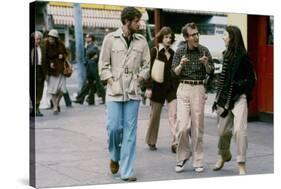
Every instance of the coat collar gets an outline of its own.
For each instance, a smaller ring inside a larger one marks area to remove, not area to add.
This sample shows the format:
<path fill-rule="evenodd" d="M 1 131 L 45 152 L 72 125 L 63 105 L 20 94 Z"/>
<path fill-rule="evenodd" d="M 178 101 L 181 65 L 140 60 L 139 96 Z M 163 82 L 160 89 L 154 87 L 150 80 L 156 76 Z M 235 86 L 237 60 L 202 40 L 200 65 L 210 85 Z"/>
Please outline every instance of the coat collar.
<path fill-rule="evenodd" d="M 123 33 L 122 28 L 117 29 L 114 33 L 113 31 L 113 36 L 117 38 L 120 37 L 121 38 Z M 136 33 L 135 33 L 132 35 L 133 39 L 141 39 L 141 36 Z"/>

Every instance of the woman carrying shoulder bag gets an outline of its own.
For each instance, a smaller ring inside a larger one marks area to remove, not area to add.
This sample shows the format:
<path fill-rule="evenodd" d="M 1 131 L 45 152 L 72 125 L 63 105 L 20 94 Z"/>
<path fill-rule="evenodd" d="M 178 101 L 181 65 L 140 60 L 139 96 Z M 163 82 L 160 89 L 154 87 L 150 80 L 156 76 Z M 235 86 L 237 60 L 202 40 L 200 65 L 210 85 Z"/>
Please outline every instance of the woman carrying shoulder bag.
<path fill-rule="evenodd" d="M 48 33 L 48 37 L 45 43 L 45 48 L 44 55 L 46 59 L 45 73 L 47 73 L 46 79 L 48 84 L 47 88 L 47 92 L 52 95 L 53 110 L 54 115 L 56 115 L 60 112 L 60 108 L 59 105 L 62 95 L 67 92 L 66 85 L 66 77 L 64 74 L 65 60 L 66 62 L 67 52 L 65 46 L 59 39 L 59 35 L 57 30 L 53 29 Z"/>
<path fill-rule="evenodd" d="M 146 83 L 146 91 L 145 93 L 146 97 L 150 98 L 151 106 L 150 118 L 146 135 L 146 142 L 150 150 L 157 150 L 156 145 L 158 134 L 160 119 L 161 111 L 164 103 L 167 101 L 168 107 L 169 123 L 172 135 L 172 140 L 171 149 L 173 153 L 176 153 L 177 140 L 176 139 L 176 97 L 177 85 L 172 78 L 171 67 L 174 54 L 174 50 L 170 48 L 176 38 L 173 32 L 170 27 L 163 27 L 160 31 L 156 36 L 158 44 L 151 49 L 151 68 L 150 73 L 153 68 L 153 64 L 155 61 L 157 59 L 165 64 L 164 69 L 164 79 L 162 83 L 155 81 L 151 78 Z"/>

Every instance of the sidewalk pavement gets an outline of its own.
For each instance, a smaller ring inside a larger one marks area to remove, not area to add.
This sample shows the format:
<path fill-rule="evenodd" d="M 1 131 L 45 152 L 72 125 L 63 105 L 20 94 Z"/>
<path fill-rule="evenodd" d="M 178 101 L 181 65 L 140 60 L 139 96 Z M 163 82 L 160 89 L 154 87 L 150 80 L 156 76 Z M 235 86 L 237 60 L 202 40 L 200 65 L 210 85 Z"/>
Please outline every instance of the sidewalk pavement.
<path fill-rule="evenodd" d="M 107 148 L 107 137 L 105 125 L 105 105 L 88 106 L 88 105 L 73 104 L 74 107 L 68 108 L 61 106 L 62 111 L 59 116 L 54 116 L 52 110 L 41 110 L 45 117 L 40 117 L 36 118 L 35 132 L 36 138 L 36 187 L 74 186 L 81 185 L 123 183 L 119 174 L 114 176 L 110 173 L 109 166 L 109 158 Z M 203 173 L 196 173 L 192 170 L 191 161 L 187 162 L 183 173 L 177 173 L 173 170 L 176 164 L 175 154 L 171 153 L 170 145 L 171 139 L 167 116 L 167 109 L 165 106 L 162 112 L 157 147 L 157 151 L 150 151 L 145 143 L 145 137 L 149 115 L 150 106 L 146 105 L 141 105 L 139 115 L 137 137 L 137 155 L 136 159 L 135 170 L 138 182 L 148 181 L 184 179 L 212 177 L 231 176 L 239 175 L 236 160 L 235 144 L 233 139 L 231 149 L 233 154 L 233 158 L 230 162 L 226 163 L 222 171 L 217 172 L 211 171 L 217 157 L 217 140 L 218 140 L 215 115 L 211 111 L 211 105 L 214 95 L 209 95 L 206 105 L 205 122 L 204 148 L 205 170 Z M 274 168 L 273 149 L 273 125 L 268 123 L 256 122 L 250 122 L 248 125 L 248 139 L 249 141 L 247 159 L 247 174 L 258 174 L 273 173 Z"/>

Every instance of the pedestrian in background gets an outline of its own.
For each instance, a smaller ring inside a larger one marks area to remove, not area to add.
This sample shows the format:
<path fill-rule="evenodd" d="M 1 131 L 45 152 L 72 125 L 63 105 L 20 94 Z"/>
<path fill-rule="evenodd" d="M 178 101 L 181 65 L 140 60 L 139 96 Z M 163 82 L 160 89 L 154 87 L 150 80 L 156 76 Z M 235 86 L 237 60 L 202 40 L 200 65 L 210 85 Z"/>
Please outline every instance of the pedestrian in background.
<path fill-rule="evenodd" d="M 225 162 L 230 161 L 232 157 L 230 150 L 231 137 L 233 136 L 237 145 L 236 147 L 237 153 L 237 161 L 239 168 L 239 174 L 246 174 L 246 168 L 245 161 L 246 163 L 247 139 L 247 123 L 248 109 L 247 104 L 252 99 L 251 93 L 255 83 L 255 74 L 253 68 L 246 51 L 240 29 L 237 26 L 226 26 L 223 37 L 226 49 L 223 53 L 223 68 L 219 79 L 218 88 L 215 101 L 213 107 L 213 111 L 216 110 L 218 115 L 218 131 L 219 133 L 218 150 L 219 157 L 213 170 L 217 171 L 222 169 Z"/>
<path fill-rule="evenodd" d="M 179 47 L 174 55 L 173 64 L 173 68 L 176 74 L 179 75 L 180 83 L 177 92 L 177 109 L 178 131 L 178 143 L 176 159 L 177 161 L 176 172 L 181 172 L 184 170 L 184 166 L 187 161 L 192 156 L 192 160 L 193 167 L 196 172 L 200 172 L 204 171 L 203 164 L 203 146 L 204 124 L 204 109 L 206 98 L 204 85 L 204 81 L 206 78 L 206 74 L 210 74 L 213 72 L 214 68 L 211 55 L 207 48 L 199 44 L 199 34 L 198 29 L 195 23 L 188 23 L 183 27 L 182 32 L 186 42 L 186 44 Z"/>
<path fill-rule="evenodd" d="M 45 109 L 53 109 L 53 106 L 51 94 L 47 93 L 48 89 L 47 90 L 48 83 L 49 82 L 45 81 L 43 95 L 43 97 L 41 101 L 42 107 L 40 108 Z M 70 98 L 69 93 L 67 90 L 66 93 L 63 93 L 63 97 L 65 102 L 66 107 L 72 107 L 72 103 Z M 72 57 L 73 59 L 73 54 L 67 49 L 67 59 L 71 61 Z M 49 31 L 45 31 L 43 37 L 45 38 L 42 40 L 46 41 L 48 39 L 48 35 Z M 59 105 L 58 107 L 60 107 Z"/>
<path fill-rule="evenodd" d="M 88 94 L 87 101 L 89 105 L 94 105 L 95 103 L 95 93 L 98 93 L 102 98 L 102 102 L 104 105 L 105 99 L 105 90 L 102 84 L 101 83 L 100 78 L 98 74 L 98 67 L 99 51 L 97 47 L 94 43 L 95 38 L 93 34 L 90 33 L 86 35 L 85 40 L 85 46 L 86 74 L 86 80 L 84 84 L 83 85 L 81 90 L 77 96 L 75 101 L 73 102 L 83 104 L 85 98 Z"/>
<path fill-rule="evenodd" d="M 136 138 L 138 114 L 141 95 L 140 83 L 149 77 L 150 59 L 150 54 L 148 45 L 144 36 L 140 34 L 136 33 L 140 27 L 140 19 L 142 15 L 140 11 L 133 7 L 125 7 L 121 13 L 121 19 L 123 26 L 114 32 L 110 33 L 105 37 L 102 45 L 99 63 L 99 71 L 102 81 L 107 81 L 106 100 L 108 144 L 108 148 L 110 155 L 110 169 L 113 174 L 118 173 L 120 163 L 121 175 L 121 179 L 125 181 L 136 181 L 136 177 L 134 171 L 134 164 L 136 152 Z"/>
<path fill-rule="evenodd" d="M 168 107 L 168 115 L 169 125 L 172 133 L 171 152 L 176 153 L 177 144 L 176 135 L 176 108 L 177 104 L 176 99 L 176 92 L 178 85 L 173 79 L 171 69 L 173 57 L 175 53 L 171 46 L 175 40 L 175 36 L 173 32 L 170 27 L 163 27 L 156 36 L 158 43 L 156 46 L 151 49 L 151 71 L 155 59 L 159 59 L 165 63 L 164 72 L 164 79 L 163 83 L 159 83 L 155 81 L 151 77 L 146 83 L 146 97 L 150 98 L 150 103 L 151 107 L 150 118 L 146 135 L 146 142 L 148 145 L 150 150 L 157 150 L 156 144 L 157 140 L 160 121 L 160 117 L 162 108 L 166 100 L 167 101 Z"/>
<path fill-rule="evenodd" d="M 67 55 L 66 49 L 64 44 L 63 42 L 59 40 L 59 35 L 57 30 L 53 29 L 49 31 L 47 40 L 46 40 L 44 48 L 45 48 L 45 53 L 44 55 L 46 59 L 45 73 L 47 74 L 46 76 L 48 82 L 47 91 L 49 93 L 52 95 L 52 99 L 54 115 L 56 115 L 60 112 L 60 108 L 59 105 L 62 95 L 67 92 L 66 87 L 66 78 L 63 74 L 64 66 L 64 62 L 66 61 Z"/>
<path fill-rule="evenodd" d="M 31 42 L 32 48 L 30 54 L 30 60 L 31 64 L 30 68 L 30 94 L 31 98 L 32 106 L 31 116 L 37 116 L 41 117 L 44 115 L 40 112 L 39 105 L 40 107 L 40 102 L 42 97 L 44 88 L 45 74 L 43 69 L 45 62 L 45 58 L 42 51 L 43 49 L 41 43 L 43 36 L 41 32 L 37 31 L 31 34 L 33 35 L 31 36 L 32 44 Z"/>

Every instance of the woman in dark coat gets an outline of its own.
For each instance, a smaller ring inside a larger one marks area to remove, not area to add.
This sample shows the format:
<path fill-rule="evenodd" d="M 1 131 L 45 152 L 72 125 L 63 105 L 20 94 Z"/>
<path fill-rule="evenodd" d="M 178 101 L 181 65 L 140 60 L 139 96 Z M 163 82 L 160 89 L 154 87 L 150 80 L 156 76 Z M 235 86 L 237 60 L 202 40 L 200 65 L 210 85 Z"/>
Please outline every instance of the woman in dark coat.
<path fill-rule="evenodd" d="M 62 95 L 67 92 L 66 87 L 66 78 L 63 74 L 64 66 L 64 62 L 66 61 L 67 53 L 65 46 L 59 39 L 58 31 L 54 29 L 52 29 L 48 34 L 48 38 L 45 42 L 45 46 L 44 55 L 46 57 L 45 72 L 47 75 L 46 77 L 48 82 L 47 91 L 49 93 L 52 95 L 52 100 L 54 113 L 55 115 L 59 113 L 60 111 L 59 105 Z"/>
<path fill-rule="evenodd" d="M 212 110 L 216 110 L 218 115 L 218 129 L 219 133 L 218 150 L 219 157 L 213 170 L 217 171 L 223 168 L 225 162 L 230 161 L 232 157 L 230 150 L 231 137 L 234 136 L 237 152 L 237 161 L 239 169 L 239 174 L 246 174 L 246 165 L 247 137 L 247 123 L 248 109 L 247 105 L 251 99 L 251 94 L 255 81 L 255 75 L 252 64 L 251 64 L 245 48 L 240 29 L 235 26 L 227 26 L 224 35 L 223 39 L 225 43 L 226 49 L 223 54 L 223 69 L 219 79 L 218 88 L 214 105 Z"/>
<path fill-rule="evenodd" d="M 163 83 L 159 83 L 150 79 L 146 84 L 146 96 L 150 98 L 151 106 L 150 119 L 146 136 L 146 142 L 148 145 L 150 150 L 157 150 L 156 145 L 158 134 L 160 119 L 161 111 L 164 104 L 166 100 L 168 104 L 168 110 L 169 124 L 171 129 L 172 137 L 172 142 L 171 149 L 173 153 L 175 153 L 177 144 L 176 135 L 176 93 L 178 84 L 173 80 L 172 76 L 171 67 L 174 54 L 174 50 L 170 48 L 176 38 L 173 32 L 170 27 L 163 27 L 160 31 L 156 36 L 158 44 L 151 49 L 151 69 L 156 58 L 157 58 L 165 63 L 164 72 L 164 79 Z"/>

